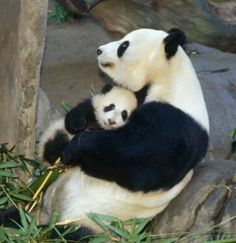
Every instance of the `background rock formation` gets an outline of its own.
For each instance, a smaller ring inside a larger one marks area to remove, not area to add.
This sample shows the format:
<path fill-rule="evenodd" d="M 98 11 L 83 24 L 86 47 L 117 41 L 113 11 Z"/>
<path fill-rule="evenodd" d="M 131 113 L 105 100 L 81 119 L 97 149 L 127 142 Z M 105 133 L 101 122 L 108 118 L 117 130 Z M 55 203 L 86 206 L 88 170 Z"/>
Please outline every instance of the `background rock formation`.
<path fill-rule="evenodd" d="M 100 3 L 89 12 L 102 23 L 108 30 L 121 36 L 137 28 L 145 27 L 161 29 L 167 30 L 173 27 L 178 27 L 187 32 L 189 41 L 194 41 L 224 50 L 236 52 L 236 2 L 232 0 L 216 1 L 218 0 L 178 0 L 174 1 L 158 0 L 99 0 L 56 0 L 60 3 L 72 11 L 80 14 L 94 4 Z"/>
<path fill-rule="evenodd" d="M 22 1 L 18 0 L 2 0 L 0 11 L 0 31 L 1 35 L 0 40 L 0 113 L 1 120 L 0 127 L 0 142 L 9 143 L 16 146 L 16 151 L 30 157 L 33 155 L 35 148 L 35 135 L 36 111 L 41 63 L 44 45 L 47 16 L 47 0 L 26 0 Z"/>

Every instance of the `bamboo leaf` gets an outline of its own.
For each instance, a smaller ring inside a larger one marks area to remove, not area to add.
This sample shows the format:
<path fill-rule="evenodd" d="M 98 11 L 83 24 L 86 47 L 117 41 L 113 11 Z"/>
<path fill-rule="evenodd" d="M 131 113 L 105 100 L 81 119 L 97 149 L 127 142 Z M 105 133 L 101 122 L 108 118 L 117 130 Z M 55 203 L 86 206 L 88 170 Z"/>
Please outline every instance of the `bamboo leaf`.
<path fill-rule="evenodd" d="M 141 220 L 143 221 L 139 224 L 135 230 L 135 233 L 138 234 L 144 229 L 151 220 L 151 218 L 146 218 Z"/>
<path fill-rule="evenodd" d="M 17 199 L 24 200 L 22 201 L 27 201 L 27 202 L 32 200 L 32 198 L 26 195 L 22 194 L 13 194 L 12 192 L 11 196 Z"/>
<path fill-rule="evenodd" d="M 112 231 L 118 235 L 126 239 L 129 239 L 130 237 L 130 235 L 128 231 L 122 230 L 111 225 L 106 226 Z"/>
<path fill-rule="evenodd" d="M 8 200 L 8 198 L 6 197 L 1 197 L 0 200 L 0 205 L 1 205 L 5 204 Z"/>
<path fill-rule="evenodd" d="M 22 225 L 26 230 L 29 226 L 29 225 L 27 221 L 26 214 L 20 207 L 19 210 L 21 221 Z"/>
<path fill-rule="evenodd" d="M 0 177 L 6 177 L 17 178 L 15 175 L 8 171 L 0 170 Z"/>
<path fill-rule="evenodd" d="M 6 162 L 0 163 L 0 169 L 12 168 L 19 167 L 19 164 L 14 161 L 8 161 Z"/>

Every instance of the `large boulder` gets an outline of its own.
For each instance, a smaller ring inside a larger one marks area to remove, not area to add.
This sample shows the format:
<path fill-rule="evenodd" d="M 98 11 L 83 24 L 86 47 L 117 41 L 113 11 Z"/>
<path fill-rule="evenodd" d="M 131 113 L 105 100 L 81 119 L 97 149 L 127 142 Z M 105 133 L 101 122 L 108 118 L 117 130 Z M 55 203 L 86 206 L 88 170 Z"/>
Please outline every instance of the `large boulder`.
<path fill-rule="evenodd" d="M 22 1 L 18 0 L 2 0 L 0 11 L 0 31 L 1 35 L 0 40 L 0 113 L 1 120 L 0 127 L 0 142 L 9 143 L 11 146 L 16 145 L 16 153 L 23 153 L 29 157 L 34 156 L 35 146 L 35 138 L 36 130 L 35 128 L 38 91 L 40 76 L 40 70 L 45 40 L 47 16 L 47 0 L 26 0 Z"/>
<path fill-rule="evenodd" d="M 67 102 L 74 106 L 81 100 L 88 97 L 94 89 L 99 92 L 104 83 L 97 65 L 96 52 L 98 46 L 103 43 L 111 41 L 111 37 L 107 34 L 100 24 L 87 18 L 84 18 L 80 20 L 68 23 L 58 24 L 49 24 L 47 30 L 46 44 L 44 57 L 42 65 L 41 78 L 41 86 L 49 98 L 53 107 L 57 107 L 60 111 L 62 108 L 62 102 Z"/>
<path fill-rule="evenodd" d="M 231 145 L 231 139 L 230 134 L 232 129 L 236 128 L 236 114 L 235 110 L 236 106 L 236 54 L 225 53 L 221 51 L 198 44 L 190 44 L 187 49 L 188 52 L 195 68 L 201 84 L 206 102 L 210 120 L 210 142 L 208 158 L 213 159 L 223 159 L 227 157 L 230 151 Z"/>
<path fill-rule="evenodd" d="M 143 27 L 148 27 L 167 30 L 173 27 L 177 27 L 181 28 L 187 32 L 189 40 L 198 42 L 226 50 L 236 51 L 236 13 L 235 15 L 236 3 L 234 0 L 221 1 L 215 0 L 178 0 L 174 1 L 146 0 L 89 0 L 55 0 L 72 11 L 79 14 L 82 12 L 91 10 L 90 13 L 102 23 L 111 32 L 123 35 L 135 29 Z"/>
<path fill-rule="evenodd" d="M 169 234 L 176 235 L 184 237 L 186 242 L 201 242 L 219 236 L 219 232 L 235 232 L 236 226 L 235 209 L 236 211 L 236 190 L 235 186 L 236 180 L 236 161 L 216 160 L 200 164 L 196 169 L 192 180 L 178 197 L 172 201 L 164 212 L 157 216 L 152 225 L 152 227 L 154 234 L 163 236 Z"/>
<path fill-rule="evenodd" d="M 63 116 L 64 113 L 60 112 L 59 110 L 52 106 L 51 102 L 50 101 L 45 93 L 42 89 L 39 89 L 39 93 L 38 104 L 37 113 L 36 132 L 36 139 L 39 140 L 43 132 L 47 129 L 49 125 L 58 119 Z"/>

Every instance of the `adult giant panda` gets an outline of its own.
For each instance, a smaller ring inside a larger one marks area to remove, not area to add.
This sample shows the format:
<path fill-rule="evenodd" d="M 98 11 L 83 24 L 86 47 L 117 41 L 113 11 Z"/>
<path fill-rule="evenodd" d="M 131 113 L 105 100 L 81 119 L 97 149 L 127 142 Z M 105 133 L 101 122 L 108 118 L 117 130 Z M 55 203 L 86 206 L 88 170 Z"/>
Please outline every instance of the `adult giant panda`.
<path fill-rule="evenodd" d="M 181 46 L 185 39 L 184 33 L 176 28 L 168 32 L 149 29 L 139 29 L 128 34 L 119 41 L 115 41 L 99 47 L 98 52 L 98 64 L 102 71 L 109 75 L 116 83 L 129 89 L 134 92 L 138 92 L 147 86 L 148 88 L 144 103 L 133 112 L 127 124 L 115 130 L 95 130 L 76 134 L 64 151 L 62 157 L 63 163 L 75 166 L 67 172 L 62 174 L 57 181 L 50 186 L 44 196 L 40 219 L 40 224 L 47 224 L 53 211 L 58 209 L 60 213 L 59 221 L 65 221 L 69 220 L 84 225 L 77 234 L 83 234 L 83 229 L 99 230 L 85 214 L 91 212 L 114 215 L 122 219 L 137 217 L 149 217 L 154 216 L 166 208 L 170 201 L 180 193 L 192 177 L 193 169 L 207 152 L 209 125 L 207 112 L 201 88 L 198 79 L 191 63 Z M 79 130 L 80 119 L 84 119 L 76 107 L 66 115 L 66 127 L 75 132 Z"/>
<path fill-rule="evenodd" d="M 104 214 L 114 215 L 122 219 L 134 217 L 148 217 L 153 216 L 162 211 L 169 203 L 175 197 L 182 191 L 191 178 L 193 169 L 206 153 L 208 145 L 209 124 L 207 111 L 198 78 L 188 57 L 181 46 L 186 38 L 181 30 L 173 29 L 168 33 L 163 31 L 150 29 L 139 29 L 128 34 L 123 39 L 100 46 L 97 52 L 98 56 L 98 64 L 102 71 L 109 75 L 116 83 L 129 89 L 134 92 L 138 92 L 148 85 L 147 95 L 143 104 L 133 112 L 127 124 L 115 130 L 95 130 L 76 134 L 64 151 L 62 159 L 65 164 L 76 166 L 61 176 L 46 192 L 41 213 L 41 223 L 47 223 L 53 210 L 60 208 L 60 221 L 74 220 L 94 230 L 99 230 L 87 217 L 85 213 L 94 212 Z M 66 115 L 66 125 L 70 130 L 75 132 L 79 129 L 80 119 L 84 119 L 75 108 Z"/>

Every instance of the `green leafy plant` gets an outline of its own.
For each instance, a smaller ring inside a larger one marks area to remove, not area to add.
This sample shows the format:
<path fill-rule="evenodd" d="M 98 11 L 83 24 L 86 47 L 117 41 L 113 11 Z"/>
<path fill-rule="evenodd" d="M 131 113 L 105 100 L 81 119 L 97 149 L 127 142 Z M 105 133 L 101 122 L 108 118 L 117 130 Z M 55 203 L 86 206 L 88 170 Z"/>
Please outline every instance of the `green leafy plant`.
<path fill-rule="evenodd" d="M 67 242 L 64 237 L 68 234 L 73 232 L 79 228 L 78 226 L 68 226 L 63 234 L 58 231 L 56 227 L 56 222 L 58 218 L 58 214 L 56 213 L 53 214 L 51 220 L 47 226 L 38 226 L 36 216 L 31 216 L 21 209 L 19 209 L 21 224 L 17 223 L 15 224 L 19 227 L 14 228 L 0 227 L 0 242 L 13 243 L 21 243 L 28 242 L 26 243 L 58 242 Z M 56 238 L 54 240 L 53 238 L 51 234 L 52 234 L 53 231 Z"/>
<path fill-rule="evenodd" d="M 65 101 L 63 103 L 62 101 L 63 110 L 64 108 L 65 112 L 69 112 L 73 107 L 72 105 Z"/>
<path fill-rule="evenodd" d="M 89 237 L 90 241 L 88 242 L 120 242 L 139 243 L 144 242 L 148 243 L 151 242 L 151 234 L 146 231 L 145 230 L 148 224 L 151 220 L 151 218 L 147 218 L 133 219 L 122 221 L 115 217 L 104 215 L 92 213 L 88 214 L 88 216 L 91 219 L 105 232 L 97 235 L 91 236 Z"/>
<path fill-rule="evenodd" d="M 69 11 L 67 10 L 57 3 L 55 3 L 53 4 L 53 8 L 50 12 L 49 10 L 48 19 L 48 20 L 52 22 L 61 23 L 69 21 L 73 19 L 73 14 Z"/>
<path fill-rule="evenodd" d="M 231 136 L 232 140 L 236 140 L 236 128 L 235 128 L 231 130 Z"/>
<path fill-rule="evenodd" d="M 27 189 L 29 185 L 20 179 L 22 178 L 17 177 L 16 173 L 16 169 L 20 171 L 22 175 L 28 178 L 32 175 L 28 167 L 34 167 L 34 176 L 40 175 L 39 162 L 40 161 L 28 159 L 22 155 L 15 155 L 13 152 L 14 147 L 9 149 L 7 148 L 6 144 L 0 144 L 0 208 L 6 208 L 14 204 L 14 205 L 20 203 L 24 202 L 28 202 L 31 200 L 31 196 L 26 194 Z"/>

